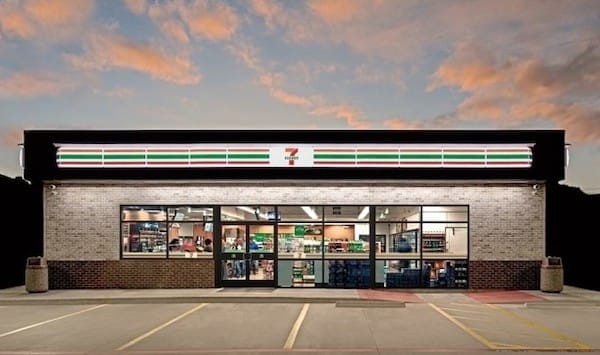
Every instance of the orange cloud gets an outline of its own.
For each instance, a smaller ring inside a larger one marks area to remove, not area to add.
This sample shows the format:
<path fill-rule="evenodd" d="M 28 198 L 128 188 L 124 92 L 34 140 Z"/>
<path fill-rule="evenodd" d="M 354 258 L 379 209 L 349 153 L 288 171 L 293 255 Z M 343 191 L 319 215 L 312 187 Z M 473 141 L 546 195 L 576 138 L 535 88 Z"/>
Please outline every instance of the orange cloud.
<path fill-rule="evenodd" d="M 180 22 L 172 20 L 173 21 L 166 21 L 160 24 L 160 28 L 163 33 L 167 36 L 175 40 L 180 43 L 184 44 L 188 44 L 190 41 L 187 33 L 184 27 Z"/>
<path fill-rule="evenodd" d="M 79 33 L 81 28 L 93 12 L 95 5 L 93 0 L 77 0 L 76 2 L 69 0 L 28 0 L 21 2 L 8 2 L 0 4 L 0 30 L 8 37 L 16 37 L 24 39 L 31 39 L 37 36 L 54 39 L 62 39 L 71 38 Z"/>
<path fill-rule="evenodd" d="M 87 45 L 86 53 L 82 56 L 67 56 L 68 60 L 76 67 L 89 70 L 109 70 L 113 68 L 128 69 L 147 74 L 156 79 L 179 85 L 191 85 L 199 83 L 201 78 L 196 67 L 186 55 L 178 55 L 172 56 L 150 46 L 143 44 L 134 43 L 120 37 L 105 35 L 96 35 L 91 38 Z"/>
<path fill-rule="evenodd" d="M 345 105 L 325 105 L 315 108 L 310 114 L 318 116 L 333 116 L 337 118 L 343 119 L 349 127 L 357 129 L 366 129 L 370 128 L 370 123 L 364 119 L 362 113 L 349 106 Z"/>
<path fill-rule="evenodd" d="M 266 25 L 269 29 L 273 29 L 275 27 L 276 23 L 280 22 L 283 16 L 281 6 L 277 3 L 271 0 L 252 0 L 250 3 L 253 11 L 264 19 Z"/>
<path fill-rule="evenodd" d="M 383 126 L 389 129 L 400 129 L 398 130 L 404 129 L 408 130 L 417 129 L 423 129 L 424 125 L 420 122 L 414 120 L 410 120 L 399 118 L 392 118 L 384 121 Z"/>
<path fill-rule="evenodd" d="M 137 15 L 141 15 L 145 13 L 146 11 L 147 5 L 146 0 L 123 0 L 127 8 L 133 13 Z"/>
<path fill-rule="evenodd" d="M 23 38 L 24 39 L 28 39 L 34 36 L 36 32 L 34 25 L 26 16 L 24 12 L 17 8 L 10 8 L 9 3 L 0 4 L 0 32 L 5 34 L 6 36 Z"/>
<path fill-rule="evenodd" d="M 344 22 L 352 19 L 360 10 L 358 3 L 352 0 L 309 0 L 308 7 L 325 21 L 335 23 Z"/>
<path fill-rule="evenodd" d="M 24 140 L 23 135 L 23 131 L 31 127 L 13 127 L 13 128 L 5 130 L 0 137 L 0 142 L 5 146 L 14 147 L 18 145 L 23 143 Z"/>
<path fill-rule="evenodd" d="M 239 22 L 238 16 L 235 11 L 224 3 L 209 3 L 205 1 L 198 0 L 189 7 L 180 9 L 180 15 L 189 28 L 191 33 L 196 36 L 201 38 L 205 38 L 213 41 L 230 39 L 237 29 Z"/>
<path fill-rule="evenodd" d="M 28 72 L 19 72 L 1 80 L 0 81 L 0 97 L 7 98 L 27 98 L 57 94 L 65 89 L 69 86 L 65 81 L 49 74 Z"/>
<path fill-rule="evenodd" d="M 546 120 L 567 131 L 567 137 L 575 142 L 600 142 L 600 112 L 598 104 L 600 89 L 600 52 L 596 46 L 588 46 L 568 60 L 558 63 L 548 64 L 538 58 L 513 59 L 503 64 L 495 64 L 487 55 L 479 56 L 484 52 L 471 51 L 467 56 L 461 48 L 439 67 L 434 76 L 434 87 L 455 86 L 468 94 L 451 117 L 456 121 L 493 119 L 496 125 L 512 127 L 534 120 Z M 448 117 L 444 117 L 444 122 L 448 122 Z"/>
<path fill-rule="evenodd" d="M 273 97 L 282 102 L 289 105 L 292 105 L 308 107 L 312 105 L 311 100 L 305 97 L 289 93 L 281 89 L 271 89 L 270 93 Z"/>

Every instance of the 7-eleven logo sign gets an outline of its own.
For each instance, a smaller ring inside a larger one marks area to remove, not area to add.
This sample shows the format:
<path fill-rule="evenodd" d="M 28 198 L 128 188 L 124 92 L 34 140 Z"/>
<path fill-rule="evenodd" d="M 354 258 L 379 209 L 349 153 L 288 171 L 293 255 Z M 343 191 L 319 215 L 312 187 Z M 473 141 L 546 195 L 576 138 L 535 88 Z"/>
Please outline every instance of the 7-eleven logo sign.
<path fill-rule="evenodd" d="M 295 166 L 294 162 L 299 159 L 298 155 L 297 155 L 299 150 L 298 147 L 286 147 L 285 150 L 285 160 L 287 160 L 289 166 Z"/>

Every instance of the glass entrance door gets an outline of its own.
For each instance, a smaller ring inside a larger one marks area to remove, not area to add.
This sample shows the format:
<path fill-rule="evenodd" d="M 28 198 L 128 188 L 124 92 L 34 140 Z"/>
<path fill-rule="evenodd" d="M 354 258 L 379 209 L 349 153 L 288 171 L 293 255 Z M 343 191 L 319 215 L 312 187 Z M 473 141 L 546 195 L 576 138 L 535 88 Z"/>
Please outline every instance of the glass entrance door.
<path fill-rule="evenodd" d="M 222 226 L 221 264 L 221 278 L 223 286 L 275 286 L 275 281 L 274 268 L 275 264 L 274 243 L 274 224 L 244 223 L 246 224 L 228 224 Z"/>

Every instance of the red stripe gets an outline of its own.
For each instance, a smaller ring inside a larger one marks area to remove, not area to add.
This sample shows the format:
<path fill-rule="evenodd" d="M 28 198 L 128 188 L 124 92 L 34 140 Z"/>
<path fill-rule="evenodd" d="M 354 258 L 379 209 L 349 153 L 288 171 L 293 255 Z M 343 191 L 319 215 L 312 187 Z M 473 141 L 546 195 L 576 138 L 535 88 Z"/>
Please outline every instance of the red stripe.
<path fill-rule="evenodd" d="M 354 161 L 350 162 L 332 161 L 315 161 L 314 163 L 315 165 L 324 164 L 341 165 L 355 165 L 355 163 Z"/>
<path fill-rule="evenodd" d="M 271 162 L 267 161 L 230 161 L 227 163 L 231 165 L 234 164 L 268 164 Z"/>
<path fill-rule="evenodd" d="M 227 150 L 231 152 L 251 152 L 255 151 L 260 152 L 269 152 L 269 149 L 259 148 L 252 149 L 250 148 L 235 148 L 231 149 L 231 148 Z"/>
<path fill-rule="evenodd" d="M 362 160 L 357 162 L 358 165 L 366 164 L 370 164 L 387 165 L 398 165 L 398 162 L 396 161 L 362 161 Z"/>
<path fill-rule="evenodd" d="M 427 149 L 405 148 L 401 148 L 400 151 L 403 152 L 441 152 L 442 150 L 441 148 L 431 149 Z"/>
<path fill-rule="evenodd" d="M 188 165 L 188 162 L 186 161 L 175 162 L 163 161 L 148 161 L 147 165 Z"/>
<path fill-rule="evenodd" d="M 443 149 L 444 152 L 452 152 L 450 153 L 457 152 L 465 152 L 469 153 L 478 152 L 483 153 L 486 151 L 483 149 Z"/>
<path fill-rule="evenodd" d="M 188 152 L 188 149 L 149 149 L 146 151 L 151 152 Z"/>
<path fill-rule="evenodd" d="M 441 161 L 432 162 L 430 161 L 420 161 L 402 162 L 402 161 L 398 164 L 403 165 L 417 165 L 415 164 L 422 165 L 441 165 Z"/>
<path fill-rule="evenodd" d="M 145 150 L 143 149 L 121 149 L 105 148 L 104 151 L 107 152 L 130 152 L 141 153 L 145 153 Z"/>
<path fill-rule="evenodd" d="M 210 148 L 202 149 L 192 148 L 194 149 L 190 149 L 190 151 L 195 152 L 226 152 L 226 149 L 224 148 Z"/>
<path fill-rule="evenodd" d="M 78 164 L 85 165 L 102 165 L 102 162 L 100 161 L 75 161 L 69 160 L 71 161 L 60 161 L 58 164 L 59 166 L 64 165 L 80 165 Z"/>
<path fill-rule="evenodd" d="M 93 148 L 84 149 L 86 148 L 81 149 L 67 148 L 60 148 L 59 147 L 58 152 L 100 152 L 103 150 L 100 148 Z"/>
<path fill-rule="evenodd" d="M 104 161 L 103 165 L 145 165 L 145 163 L 144 161 L 140 162 L 124 162 L 108 161 Z"/>
<path fill-rule="evenodd" d="M 458 165 L 462 164 L 477 165 L 485 165 L 485 162 L 479 161 L 448 161 L 446 160 L 442 163 L 445 165 Z"/>
<path fill-rule="evenodd" d="M 488 161 L 487 164 L 490 165 L 519 165 L 528 166 L 531 164 L 528 162 L 524 162 L 516 161 L 510 162 L 512 161 Z"/>
<path fill-rule="evenodd" d="M 191 161 L 191 165 L 197 165 L 214 164 L 220 164 L 225 165 L 226 163 L 226 161 Z"/>

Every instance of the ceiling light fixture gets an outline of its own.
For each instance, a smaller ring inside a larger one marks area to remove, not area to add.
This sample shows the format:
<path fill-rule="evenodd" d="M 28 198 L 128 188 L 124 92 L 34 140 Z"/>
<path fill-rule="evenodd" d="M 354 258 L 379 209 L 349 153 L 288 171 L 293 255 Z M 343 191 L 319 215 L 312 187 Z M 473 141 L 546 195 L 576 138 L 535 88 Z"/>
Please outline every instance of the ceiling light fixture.
<path fill-rule="evenodd" d="M 365 206 L 362 210 L 357 217 L 357 219 L 363 219 L 368 215 L 369 211 L 369 207 L 367 206 Z"/>
<path fill-rule="evenodd" d="M 301 206 L 301 207 L 306 214 L 312 219 L 316 219 L 315 220 L 319 218 L 315 211 L 310 207 L 306 206 Z"/>

